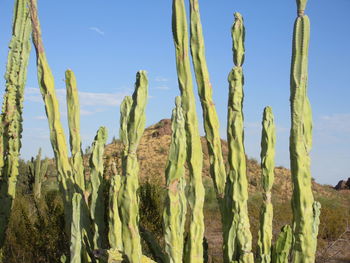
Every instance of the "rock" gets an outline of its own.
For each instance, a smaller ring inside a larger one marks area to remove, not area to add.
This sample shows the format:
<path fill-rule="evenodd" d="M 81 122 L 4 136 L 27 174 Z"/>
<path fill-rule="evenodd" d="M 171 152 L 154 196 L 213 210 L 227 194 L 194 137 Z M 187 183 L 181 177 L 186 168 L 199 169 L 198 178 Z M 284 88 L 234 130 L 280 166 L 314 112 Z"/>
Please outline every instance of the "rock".
<path fill-rule="evenodd" d="M 346 180 L 342 180 L 338 182 L 338 183 L 334 188 L 337 190 L 350 190 L 350 178 L 348 178 L 347 182 Z"/>

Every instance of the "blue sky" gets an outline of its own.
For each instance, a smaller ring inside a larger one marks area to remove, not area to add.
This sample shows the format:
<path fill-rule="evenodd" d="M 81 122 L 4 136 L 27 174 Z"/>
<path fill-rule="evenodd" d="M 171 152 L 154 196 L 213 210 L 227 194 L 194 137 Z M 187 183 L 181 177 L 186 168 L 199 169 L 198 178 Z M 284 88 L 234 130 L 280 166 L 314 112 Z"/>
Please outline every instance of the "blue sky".
<path fill-rule="evenodd" d="M 67 123 L 65 99 L 64 71 L 69 68 L 76 73 L 81 103 L 81 130 L 83 141 L 83 149 L 90 144 L 98 127 L 102 125 L 109 127 L 109 142 L 114 136 L 118 137 L 119 105 L 124 96 L 132 93 L 137 70 L 147 70 L 150 84 L 147 111 L 147 126 L 170 116 L 175 96 L 179 94 L 171 29 L 171 0 L 93 1 L 72 0 L 50 1 L 39 0 L 39 15 L 41 22 L 46 53 L 55 78 L 57 92 L 61 102 L 62 122 Z M 288 141 L 290 125 L 289 84 L 292 33 L 296 11 L 295 0 L 272 0 L 268 1 L 236 0 L 207 1 L 201 0 L 200 5 L 206 47 L 207 61 L 213 86 L 214 98 L 220 119 L 222 137 L 226 139 L 227 76 L 233 65 L 231 48 L 232 44 L 230 32 L 234 11 L 242 13 L 246 26 L 245 95 L 244 107 L 245 119 L 245 143 L 247 155 L 259 159 L 262 110 L 267 104 L 273 107 L 277 129 L 276 164 L 289 167 Z M 309 65 L 309 96 L 312 104 L 314 124 L 314 140 L 312 152 L 312 176 L 320 183 L 334 184 L 339 180 L 349 177 L 350 149 L 350 51 L 350 15 L 350 0 L 340 0 L 310 0 L 306 11 L 311 21 L 311 35 Z M 28 159 L 41 147 L 47 156 L 52 156 L 48 126 L 36 78 L 35 55 L 32 51 L 30 62 L 25 99 L 22 157 Z M 0 76 L 4 75 L 11 32 L 13 1 L 2 1 L 0 5 Z M 6 84 L 2 77 L 0 83 L 2 95 Z M 201 110 L 197 101 L 198 115 L 201 116 Z"/>

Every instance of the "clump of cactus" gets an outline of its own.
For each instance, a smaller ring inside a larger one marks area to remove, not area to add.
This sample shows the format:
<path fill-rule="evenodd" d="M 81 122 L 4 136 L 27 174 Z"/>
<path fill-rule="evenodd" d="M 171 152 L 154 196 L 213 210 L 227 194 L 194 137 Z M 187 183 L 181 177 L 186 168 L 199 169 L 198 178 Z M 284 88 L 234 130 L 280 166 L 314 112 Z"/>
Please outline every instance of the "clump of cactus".
<path fill-rule="evenodd" d="M 204 219 L 203 215 L 204 191 L 202 180 L 202 167 L 203 157 L 194 96 L 189 51 L 189 37 L 184 0 L 173 0 L 172 28 L 176 54 L 176 65 L 181 96 L 177 97 L 172 116 L 172 136 L 167 165 L 165 171 L 167 194 L 164 214 L 165 253 L 146 230 L 139 228 L 139 167 L 137 151 L 145 126 L 145 111 L 148 95 L 148 79 L 145 71 L 137 72 L 134 94 L 123 99 L 120 109 L 120 138 L 123 144 L 122 168 L 119 174 L 113 162 L 108 201 L 108 215 L 105 215 L 105 189 L 107 185 L 104 176 L 104 149 L 108 133 L 104 126 L 99 129 L 92 145 L 89 165 L 90 179 L 86 179 L 81 147 L 79 101 L 74 72 L 66 70 L 67 106 L 71 156 L 68 155 L 68 147 L 60 117 L 59 106 L 54 86 L 54 79 L 47 61 L 42 40 L 36 0 L 16 0 L 13 38 L 10 45 L 9 59 L 6 76 L 6 91 L 0 125 L 0 214 L 0 250 L 2 246 L 15 190 L 20 143 L 23 94 L 29 50 L 29 37 L 31 30 L 36 53 L 39 86 L 44 102 L 50 130 L 50 139 L 55 157 L 59 181 L 65 208 L 66 232 L 71 238 L 70 255 L 62 255 L 62 261 L 79 262 L 120 262 L 124 259 L 131 263 L 154 262 L 143 254 L 141 244 L 142 237 L 154 249 L 157 262 L 182 262 L 199 263 L 204 261 Z M 307 95 L 307 62 L 309 35 L 309 19 L 304 13 L 307 0 L 297 0 L 298 14 L 294 27 L 291 75 L 291 114 L 290 153 L 293 184 L 293 227 L 284 226 L 276 242 L 272 246 L 272 225 L 273 211 L 271 194 L 274 178 L 274 157 L 275 131 L 272 110 L 269 106 L 264 109 L 261 148 L 261 161 L 263 194 L 258 245 L 258 261 L 265 263 L 276 262 L 287 263 L 291 248 L 294 262 L 314 262 L 316 249 L 320 210 L 320 204 L 314 201 L 311 187 L 310 158 L 312 121 L 310 104 Z M 222 153 L 218 118 L 212 97 L 212 88 L 205 56 L 204 40 L 201 26 L 198 0 L 190 0 L 190 50 L 201 104 L 203 111 L 204 126 L 210 161 L 210 173 L 214 183 L 223 223 L 223 252 L 224 262 L 252 263 L 254 260 L 247 203 L 248 199 L 248 182 L 246 172 L 246 156 L 244 146 L 243 88 L 244 84 L 243 66 L 245 53 L 245 29 L 242 15 L 236 12 L 232 30 L 234 67 L 228 76 L 229 88 L 227 130 L 229 154 L 226 169 Z M 32 159 L 31 172 L 35 182 L 34 195 L 36 199 L 40 198 L 42 178 L 47 169 L 47 162 L 41 162 L 41 150 L 36 160 Z M 187 201 L 189 206 L 189 227 L 186 243 L 184 238 L 187 209 Z M 185 177 L 185 164 L 188 168 L 188 184 Z"/>

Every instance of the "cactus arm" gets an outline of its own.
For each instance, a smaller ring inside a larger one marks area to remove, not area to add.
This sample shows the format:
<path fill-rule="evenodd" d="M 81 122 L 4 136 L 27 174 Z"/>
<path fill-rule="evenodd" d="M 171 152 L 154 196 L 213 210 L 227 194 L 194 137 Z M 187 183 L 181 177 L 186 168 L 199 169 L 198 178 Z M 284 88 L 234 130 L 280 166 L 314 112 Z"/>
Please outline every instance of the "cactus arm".
<path fill-rule="evenodd" d="M 108 222 L 109 226 L 109 230 L 108 234 L 109 242 L 111 249 L 116 249 L 123 252 L 122 234 L 121 229 L 121 222 L 119 213 L 118 208 L 118 197 L 121 185 L 121 176 L 117 172 L 116 168 L 116 164 L 113 162 L 112 166 L 113 174 L 111 178 L 109 196 L 109 215 L 108 213 L 109 218 Z"/>
<path fill-rule="evenodd" d="M 204 226 L 203 206 L 204 204 L 204 187 L 202 181 L 202 166 L 203 156 L 202 149 L 198 127 L 195 102 L 188 51 L 188 35 L 186 15 L 185 5 L 183 0 L 173 0 L 172 28 L 176 54 L 176 64 L 178 77 L 178 81 L 182 99 L 182 106 L 185 118 L 185 124 L 187 144 L 187 161 L 189 169 L 190 181 L 188 200 L 191 210 L 191 214 L 189 236 L 185 251 L 185 262 L 203 262 L 203 248 Z"/>
<path fill-rule="evenodd" d="M 264 110 L 262 126 L 261 153 L 262 184 L 263 188 L 263 204 L 261 209 L 260 220 L 260 225 L 258 241 L 258 256 L 259 262 L 264 263 L 271 263 L 271 253 L 272 231 L 273 207 L 271 200 L 271 190 L 273 185 L 274 179 L 274 166 L 275 146 L 276 136 L 273 113 L 271 107 L 266 107 Z"/>
<path fill-rule="evenodd" d="M 312 144 L 312 117 L 310 103 L 307 94 L 308 64 L 308 52 L 310 32 L 310 22 L 308 17 L 303 13 L 299 13 L 294 25 L 293 42 L 293 48 L 291 68 L 291 97 L 290 95 L 291 108 L 290 154 L 291 168 L 293 186 L 292 204 L 293 212 L 293 230 L 294 234 L 293 251 L 293 262 L 297 263 L 301 262 L 310 263 L 315 261 L 315 246 L 316 240 L 313 234 L 313 205 L 314 201 L 311 182 L 310 159 L 310 152 Z M 305 9 L 306 1 L 297 1 L 298 7 Z"/>
<path fill-rule="evenodd" d="M 90 173 L 90 177 L 92 189 L 91 198 L 90 212 L 93 223 L 94 231 L 94 241 L 93 241 L 95 249 L 104 248 L 107 246 L 107 241 L 105 235 L 106 228 L 105 223 L 104 193 L 104 189 L 105 185 L 103 175 L 104 168 L 103 163 L 103 159 L 104 149 L 108 135 L 107 134 L 107 129 L 104 127 L 100 127 L 95 137 L 92 147 L 92 153 L 89 161 L 91 170 Z"/>
<path fill-rule="evenodd" d="M 244 147 L 243 114 L 242 110 L 243 106 L 243 85 L 244 81 L 242 67 L 241 67 L 244 60 L 244 31 L 243 18 L 239 13 L 235 13 L 235 20 L 232 31 L 234 58 L 235 66 L 228 76 L 229 86 L 228 119 L 227 130 L 227 134 L 229 149 L 229 154 L 228 158 L 229 166 L 228 176 L 226 184 L 226 198 L 227 214 L 224 219 L 225 220 L 224 229 L 224 261 L 229 262 L 233 260 L 241 262 L 253 262 L 252 243 L 252 238 L 250 228 L 247 203 L 248 197 L 248 183 L 246 175 L 246 160 Z"/>
<path fill-rule="evenodd" d="M 77 193 L 73 193 L 72 206 L 72 212 L 71 233 L 70 254 L 70 263 L 80 263 L 82 262 L 81 257 L 82 241 L 81 222 L 81 204 L 82 198 L 81 194 Z"/>
<path fill-rule="evenodd" d="M 176 97 L 176 107 L 173 111 L 172 116 L 172 137 L 169 152 L 168 160 L 165 173 L 167 189 L 167 194 L 163 216 L 166 259 L 166 263 L 179 263 L 183 262 L 183 249 L 184 231 L 187 207 L 186 206 L 186 198 L 185 193 L 186 181 L 184 177 L 185 173 L 186 151 L 186 139 L 185 122 L 181 105 L 181 97 Z"/>
<path fill-rule="evenodd" d="M 156 239 L 152 234 L 151 232 L 141 226 L 140 227 L 140 233 L 143 240 L 144 240 L 148 247 L 151 253 L 153 258 L 159 263 L 165 263 L 166 261 L 165 259 L 166 257 L 162 249 L 162 248 L 158 243 Z"/>
<path fill-rule="evenodd" d="M 24 89 L 27 73 L 27 68 L 30 51 L 30 45 L 31 23 L 29 18 L 26 0 L 15 0 L 12 37 L 9 47 L 9 51 L 5 76 L 6 84 L 6 88 L 3 101 L 2 114 L 0 120 L 0 213 L 0 254 L 2 248 L 12 205 L 16 192 L 16 187 L 18 172 L 18 162 L 21 145 L 22 121 L 22 116 Z"/>
<path fill-rule="evenodd" d="M 70 146 L 72 158 L 72 167 L 75 181 L 78 186 L 83 193 L 85 190 L 85 180 L 84 176 L 83 155 L 81 147 L 80 126 L 80 115 L 79 100 L 78 91 L 76 85 L 76 79 L 74 73 L 70 70 L 66 70 L 65 75 L 66 89 L 67 111 L 69 130 Z"/>
<path fill-rule="evenodd" d="M 199 9 L 199 5 L 198 0 L 190 0 L 191 12 L 190 11 L 191 25 L 191 51 L 193 64 L 198 88 L 198 92 L 203 111 L 204 129 L 207 142 L 210 161 L 210 173 L 213 179 L 218 199 L 221 204 L 223 198 L 226 179 L 226 172 L 222 154 L 220 132 L 219 121 L 212 95 L 212 86 L 210 82 L 210 79 L 205 56 L 205 51 L 203 35 Z"/>
<path fill-rule="evenodd" d="M 66 140 L 60 119 L 60 115 L 59 106 L 54 86 L 54 81 L 52 73 L 47 61 L 41 36 L 41 30 L 37 10 L 37 0 L 29 0 L 30 13 L 33 31 L 33 42 L 35 47 L 37 59 L 38 82 L 40 87 L 40 89 L 44 102 L 50 130 L 50 139 L 56 161 L 58 173 L 58 178 L 60 183 L 60 187 L 64 196 L 66 220 L 66 225 L 68 225 L 71 220 L 69 219 L 71 214 L 71 204 L 74 182 L 72 176 L 72 172 L 68 157 Z"/>
<path fill-rule="evenodd" d="M 289 255 L 292 245 L 292 240 L 293 236 L 292 229 L 289 225 L 284 225 L 286 226 L 282 227 L 281 231 L 274 246 L 273 245 L 272 254 L 272 263 L 288 263 L 289 261 Z"/>
<path fill-rule="evenodd" d="M 138 225 L 139 217 L 139 201 L 137 196 L 137 192 L 139 188 L 138 174 L 139 166 L 137 159 L 136 150 L 144 130 L 145 122 L 145 110 L 148 94 L 148 83 L 147 76 L 145 71 L 139 71 L 136 76 L 135 90 L 131 99 L 130 97 L 126 97 L 121 105 L 120 132 L 124 147 L 124 151 L 122 159 L 122 186 L 119 196 L 119 200 L 122 225 L 122 235 L 124 252 L 131 263 L 140 263 L 142 257 L 141 242 Z"/>
<path fill-rule="evenodd" d="M 320 221 L 321 206 L 320 202 L 316 201 L 313 204 L 313 231 L 314 249 L 314 253 L 316 253 L 317 249 L 317 239 L 319 227 Z"/>

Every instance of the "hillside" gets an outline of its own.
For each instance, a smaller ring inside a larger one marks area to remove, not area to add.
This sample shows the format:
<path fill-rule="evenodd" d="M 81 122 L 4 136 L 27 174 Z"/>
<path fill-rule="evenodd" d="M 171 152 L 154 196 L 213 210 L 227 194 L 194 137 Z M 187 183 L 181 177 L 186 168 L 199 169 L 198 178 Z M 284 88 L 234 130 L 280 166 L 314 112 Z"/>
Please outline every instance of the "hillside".
<path fill-rule="evenodd" d="M 159 122 L 151 126 L 146 129 L 140 143 L 137 153 L 140 164 L 140 178 L 141 182 L 148 182 L 152 184 L 160 185 L 165 189 L 165 180 L 164 173 L 171 136 L 171 121 L 168 119 L 164 119 Z M 323 250 L 325 256 L 331 253 L 329 250 L 325 251 L 324 249 L 344 231 L 347 222 L 350 218 L 350 191 L 335 191 L 332 186 L 319 184 L 313 180 L 313 190 L 315 198 L 321 202 L 323 208 L 321 218 L 318 254 L 320 258 Z M 221 234 L 221 222 L 220 216 L 216 202 L 212 181 L 209 175 L 209 160 L 207 147 L 205 138 L 201 137 L 204 155 L 203 166 L 203 179 L 206 189 L 205 219 L 206 227 L 206 236 L 209 246 L 209 253 L 216 262 L 220 262 L 221 248 L 222 241 Z M 291 175 L 289 170 L 283 167 L 276 167 L 275 172 L 275 182 L 273 188 L 273 198 L 275 215 L 274 220 L 274 236 L 278 235 L 280 227 L 291 222 L 292 216 L 290 205 L 290 200 L 292 192 Z M 260 175 L 261 171 L 257 160 L 249 159 L 247 163 L 247 172 L 249 183 L 249 190 L 250 196 L 249 205 L 249 209 L 252 233 L 256 244 L 258 224 L 259 226 L 259 210 L 261 202 L 261 192 Z M 105 155 L 107 166 L 112 161 L 116 161 L 120 169 L 120 159 L 122 147 L 120 141 L 116 140 L 105 147 Z M 222 146 L 224 158 L 227 159 L 228 150 L 226 141 L 222 140 Z M 338 256 L 343 257 L 348 256 L 350 249 L 340 245 L 336 252 L 341 248 L 345 251 L 348 249 L 347 253 L 339 252 Z"/>

